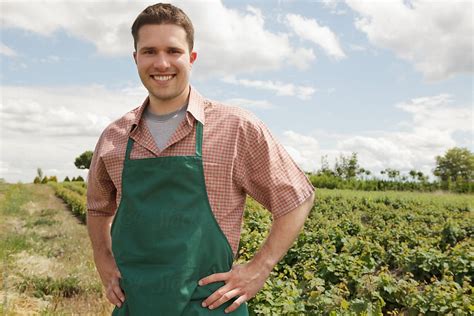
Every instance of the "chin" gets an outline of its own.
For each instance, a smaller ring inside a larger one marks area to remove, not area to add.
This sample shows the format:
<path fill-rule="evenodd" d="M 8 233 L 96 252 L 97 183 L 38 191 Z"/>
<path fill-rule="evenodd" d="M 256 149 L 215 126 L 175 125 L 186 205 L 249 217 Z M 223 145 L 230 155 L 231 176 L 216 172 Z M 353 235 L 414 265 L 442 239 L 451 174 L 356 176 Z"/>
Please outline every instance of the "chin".
<path fill-rule="evenodd" d="M 180 94 L 176 93 L 151 93 L 155 99 L 157 99 L 163 101 L 171 100 L 176 98 L 179 97 Z"/>

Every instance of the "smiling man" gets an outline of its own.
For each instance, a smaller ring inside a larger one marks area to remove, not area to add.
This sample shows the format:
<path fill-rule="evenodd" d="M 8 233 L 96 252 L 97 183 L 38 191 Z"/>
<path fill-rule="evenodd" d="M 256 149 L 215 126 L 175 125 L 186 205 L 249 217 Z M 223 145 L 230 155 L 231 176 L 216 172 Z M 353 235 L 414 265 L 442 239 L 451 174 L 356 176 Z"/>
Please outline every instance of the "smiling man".
<path fill-rule="evenodd" d="M 92 244 L 96 266 L 105 288 L 108 300 L 116 306 L 113 315 L 223 315 L 229 313 L 236 315 L 248 315 L 247 302 L 262 288 L 272 269 L 285 254 L 300 231 L 313 204 L 314 189 L 306 177 L 261 121 L 248 111 L 237 107 L 226 106 L 202 97 L 189 83 L 191 68 L 197 58 L 197 53 L 193 51 L 194 31 L 191 21 L 183 11 L 169 4 L 158 4 L 146 8 L 133 23 L 132 30 L 135 46 L 134 58 L 141 81 L 148 91 L 148 96 L 143 104 L 109 125 L 98 139 L 89 173 L 87 198 L 88 216 L 87 224 Z M 233 264 L 237 252 L 245 202 L 248 193 L 272 212 L 273 220 L 269 235 L 253 259 L 244 264 Z"/>

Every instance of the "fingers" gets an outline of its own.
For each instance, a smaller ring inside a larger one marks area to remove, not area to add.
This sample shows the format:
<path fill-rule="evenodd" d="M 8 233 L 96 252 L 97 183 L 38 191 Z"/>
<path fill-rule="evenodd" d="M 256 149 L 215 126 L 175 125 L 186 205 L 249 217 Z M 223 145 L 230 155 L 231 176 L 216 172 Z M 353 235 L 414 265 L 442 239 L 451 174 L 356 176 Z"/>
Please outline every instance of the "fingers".
<path fill-rule="evenodd" d="M 125 299 L 125 296 L 119 284 L 119 279 L 112 279 L 106 291 L 106 296 L 109 301 L 110 302 L 115 305 L 119 307 L 122 305 Z"/>
<path fill-rule="evenodd" d="M 239 295 L 240 291 L 240 289 L 234 289 L 232 290 L 227 292 L 220 296 L 220 298 L 219 298 L 213 302 L 210 303 L 209 308 L 209 309 L 213 309 L 218 307 L 222 305 L 224 303 Z"/>
<path fill-rule="evenodd" d="M 230 276 L 230 270 L 229 272 L 217 273 L 210 275 L 204 278 L 199 281 L 199 285 L 202 286 L 211 283 L 221 281 L 226 281 Z"/>
<path fill-rule="evenodd" d="M 203 301 L 201 305 L 204 307 L 208 307 L 209 306 L 215 302 L 232 289 L 231 288 L 229 284 L 223 286 L 218 289 L 212 294 Z"/>
<path fill-rule="evenodd" d="M 247 298 L 244 294 L 243 296 L 238 297 L 229 307 L 225 309 L 225 312 L 228 313 L 235 311 L 237 308 L 247 300 Z"/>

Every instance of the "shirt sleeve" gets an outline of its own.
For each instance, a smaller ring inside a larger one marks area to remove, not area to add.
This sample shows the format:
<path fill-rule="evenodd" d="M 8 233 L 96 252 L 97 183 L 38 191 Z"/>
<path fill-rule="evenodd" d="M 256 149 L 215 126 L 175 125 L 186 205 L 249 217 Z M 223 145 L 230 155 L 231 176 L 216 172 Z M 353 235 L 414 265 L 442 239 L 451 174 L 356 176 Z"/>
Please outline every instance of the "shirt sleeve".
<path fill-rule="evenodd" d="M 302 204 L 315 190 L 308 178 L 289 155 L 285 149 L 273 136 L 265 125 L 257 118 L 253 115 L 250 115 L 250 121 L 246 123 L 243 135 L 241 155 L 238 159 L 238 168 L 237 172 L 240 184 L 245 192 L 256 200 L 272 213 L 273 218 L 277 218 L 284 215 Z"/>
<path fill-rule="evenodd" d="M 87 208 L 89 216 L 110 216 L 114 215 L 116 208 L 116 198 L 117 190 L 107 171 L 105 164 L 101 156 L 103 145 L 104 145 L 106 132 L 104 132 L 99 139 L 94 151 L 88 175 L 87 196 Z"/>

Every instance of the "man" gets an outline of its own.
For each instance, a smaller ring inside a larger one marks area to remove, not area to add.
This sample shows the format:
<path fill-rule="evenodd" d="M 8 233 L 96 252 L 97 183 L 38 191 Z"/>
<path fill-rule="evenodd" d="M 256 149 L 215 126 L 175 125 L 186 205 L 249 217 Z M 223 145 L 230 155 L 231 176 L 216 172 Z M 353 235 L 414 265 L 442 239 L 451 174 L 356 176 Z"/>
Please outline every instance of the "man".
<path fill-rule="evenodd" d="M 87 198 L 88 214 L 87 224 L 94 252 L 95 263 L 110 302 L 116 305 L 113 315 L 223 315 L 230 312 L 234 315 L 248 315 L 246 302 L 262 288 L 272 269 L 287 251 L 299 232 L 313 204 L 314 189 L 304 174 L 296 165 L 281 145 L 274 139 L 264 124 L 248 111 L 205 99 L 189 84 L 189 75 L 198 55 L 193 50 L 194 32 L 192 23 L 183 11 L 169 4 L 158 4 L 146 8 L 137 18 L 132 26 L 135 48 L 133 55 L 142 82 L 150 94 L 143 104 L 109 125 L 102 134 L 96 146 L 89 173 Z M 240 265 L 232 265 L 238 246 L 246 194 L 252 196 L 272 212 L 273 222 L 268 238 L 251 261 Z"/>

